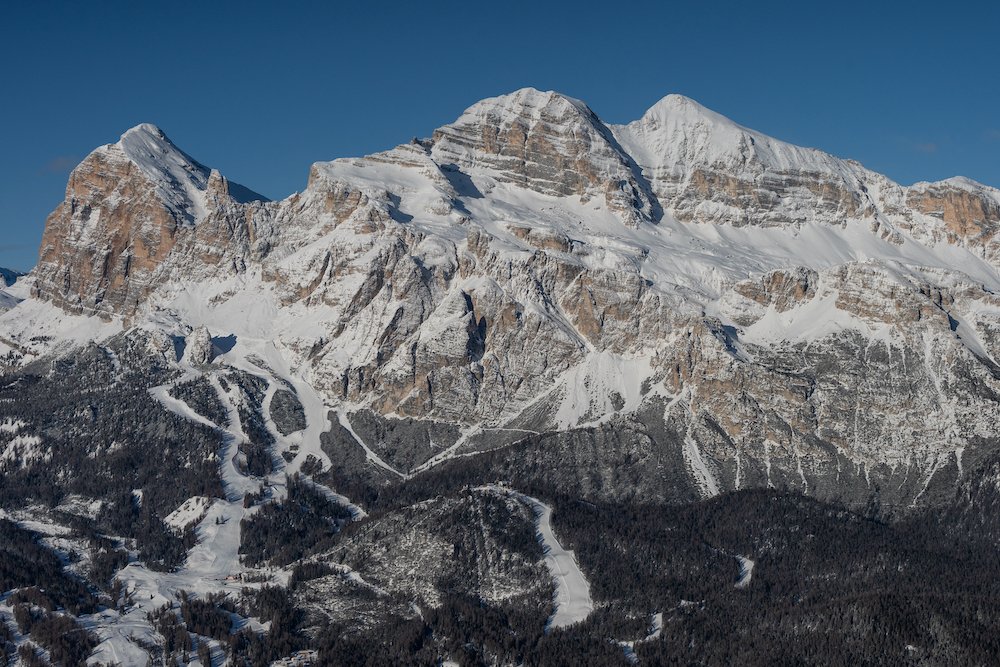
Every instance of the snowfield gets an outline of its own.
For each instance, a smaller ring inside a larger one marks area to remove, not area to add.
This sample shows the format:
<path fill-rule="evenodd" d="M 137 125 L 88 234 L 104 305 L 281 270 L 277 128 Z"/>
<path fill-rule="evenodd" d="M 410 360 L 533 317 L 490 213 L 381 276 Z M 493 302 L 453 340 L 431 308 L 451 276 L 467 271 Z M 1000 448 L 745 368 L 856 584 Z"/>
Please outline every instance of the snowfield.
<path fill-rule="evenodd" d="M 736 556 L 739 563 L 739 575 L 735 584 L 736 588 L 745 588 L 749 586 L 752 578 L 753 571 L 755 566 L 755 562 L 749 558 L 744 556 Z"/>

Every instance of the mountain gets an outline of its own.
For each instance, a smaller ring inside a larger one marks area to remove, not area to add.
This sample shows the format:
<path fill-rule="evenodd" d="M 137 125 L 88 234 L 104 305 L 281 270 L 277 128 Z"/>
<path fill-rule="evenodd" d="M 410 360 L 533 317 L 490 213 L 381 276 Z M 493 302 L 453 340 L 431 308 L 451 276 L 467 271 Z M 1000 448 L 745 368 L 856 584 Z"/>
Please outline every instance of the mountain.
<path fill-rule="evenodd" d="M 0 267 L 0 278 L 6 287 L 9 287 L 15 284 L 18 279 L 23 276 L 23 274 L 6 268 Z"/>
<path fill-rule="evenodd" d="M 964 178 L 903 186 L 852 161 L 789 144 L 740 126 L 682 96 L 669 95 L 627 126 L 607 125 L 583 102 L 550 92 L 527 89 L 478 102 L 427 138 L 374 155 L 313 164 L 304 191 L 272 202 L 193 160 L 152 125 L 140 125 L 90 154 L 70 175 L 64 200 L 50 216 L 24 301 L 0 315 L 2 505 L 22 528 L 88 523 L 74 548 L 95 563 L 123 557 L 105 578 L 151 599 L 95 622 L 100 657 L 146 650 L 116 630 L 158 610 L 183 592 L 234 596 L 243 575 L 281 584 L 281 614 L 299 618 L 296 628 L 272 622 L 267 646 L 274 659 L 308 644 L 327 657 L 372 649 L 350 644 L 395 617 L 421 660 L 457 659 L 462 645 L 451 619 L 475 615 L 486 633 L 471 641 L 483 661 L 547 663 L 556 655 L 592 655 L 598 662 L 681 653 L 705 640 L 701 613 L 754 626 L 781 645 L 794 632 L 777 617 L 751 621 L 754 597 L 729 601 L 736 562 L 741 591 L 786 590 L 777 565 L 802 573 L 806 596 L 786 595 L 780 602 L 836 633 L 837 655 L 874 660 L 883 649 L 859 645 L 843 618 L 856 613 L 962 626 L 933 603 L 917 609 L 889 600 L 811 608 L 802 600 L 847 599 L 868 587 L 917 591 L 897 573 L 919 566 L 949 582 L 955 573 L 938 559 L 963 557 L 988 582 L 987 553 L 998 535 L 991 519 L 1000 417 L 1000 191 Z M 892 656 L 974 660 L 982 646 L 956 635 L 950 649 L 891 625 Z M 271 608 L 252 598 L 234 612 L 252 619 L 236 650 L 250 651 Z M 214 652 L 226 636 L 199 631 L 185 599 L 178 618 Z M 486 638 L 498 624 L 529 642 L 499 648 Z M 595 578 L 637 555 L 658 554 L 616 575 L 622 587 Z M 987 594 L 971 587 L 962 613 L 983 617 Z M 822 589 L 822 556 L 835 572 L 864 574 Z M 665 621 L 698 640 L 660 639 Z M 660 580 L 671 553 L 677 554 L 678 579 Z M 547 572 L 567 570 L 551 602 Z M 901 570 L 875 576 L 879 552 Z M 747 662 L 747 656 L 713 654 L 712 662 Z M 149 642 L 166 635 L 144 620 Z M 561 631 L 537 639 L 546 619 Z M 809 640 L 809 656 L 833 655 Z M 814 543 L 795 546 L 797 529 Z"/>
<path fill-rule="evenodd" d="M 0 312 L 10 309 L 20 302 L 20 298 L 14 294 L 10 293 L 7 289 L 13 287 L 19 278 L 23 277 L 23 273 L 0 267 L 0 299 Z M 15 293 L 19 292 L 19 289 L 14 289 Z"/>
<path fill-rule="evenodd" d="M 490 448 L 523 431 L 561 432 L 583 426 L 617 433 L 658 406 L 657 427 L 678 437 L 696 496 L 769 483 L 863 504 L 876 484 L 894 489 L 884 501 L 902 508 L 954 483 L 963 455 L 972 462 L 997 417 L 997 227 L 1000 222 L 999 191 L 961 179 L 904 188 L 853 163 L 749 131 L 681 96 L 667 96 L 634 123 L 610 128 L 580 101 L 528 89 L 477 103 L 431 138 L 368 157 L 313 164 L 306 190 L 277 203 L 233 195 L 229 181 L 187 157 L 153 126 L 139 126 L 87 157 L 71 176 L 66 200 L 49 218 L 35 275 L 34 296 L 73 312 L 125 323 L 167 319 L 174 332 L 203 325 L 218 335 L 276 341 L 289 363 L 344 415 L 359 412 L 445 422 L 477 431 L 475 448 Z M 405 465 L 404 473 L 459 453 L 462 446 Z"/>
<path fill-rule="evenodd" d="M 211 275 L 214 265 L 225 261 L 226 249 L 248 231 L 246 219 L 265 199 L 223 178 L 217 171 L 210 170 L 180 151 L 158 128 L 148 124 L 138 126 L 123 134 L 119 142 L 96 149 L 71 173 L 64 201 L 47 219 L 36 271 L 36 293 L 68 310 L 80 312 L 124 312 L 144 299 L 170 261 L 187 254 L 186 264 L 195 272 L 192 278 Z"/>

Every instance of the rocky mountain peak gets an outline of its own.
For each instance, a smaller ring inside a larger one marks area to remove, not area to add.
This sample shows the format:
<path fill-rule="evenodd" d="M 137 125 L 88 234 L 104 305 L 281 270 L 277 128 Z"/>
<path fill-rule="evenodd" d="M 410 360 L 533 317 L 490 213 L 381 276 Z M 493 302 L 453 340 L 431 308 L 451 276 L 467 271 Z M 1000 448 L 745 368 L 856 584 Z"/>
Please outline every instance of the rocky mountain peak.
<path fill-rule="evenodd" d="M 238 202 L 263 201 L 267 198 L 245 187 L 221 178 L 221 174 L 216 173 L 219 185 L 212 189 L 212 170 L 198 162 L 176 146 L 158 126 L 144 122 L 126 131 L 117 144 L 107 146 L 105 150 L 113 153 L 118 151 L 138 168 L 152 183 L 159 198 L 182 224 L 196 224 L 205 218 L 211 207 L 206 201 L 206 191 L 215 190 L 231 197 Z"/>
<path fill-rule="evenodd" d="M 235 255 L 233 261 L 222 265 L 231 266 L 245 255 L 250 231 L 246 220 L 266 198 L 221 176 L 180 149 L 154 124 L 140 124 L 124 133 L 118 143 L 103 145 L 92 152 L 71 172 L 64 200 L 47 219 L 36 272 L 34 292 L 74 312 L 127 313 L 135 309 L 148 291 L 171 276 L 165 267 L 172 262 L 188 276 L 216 273 L 222 257 Z"/>
<path fill-rule="evenodd" d="M 583 102 L 557 93 L 525 88 L 510 94 L 483 100 L 470 107 L 455 122 L 434 131 L 432 155 L 439 164 L 454 164 L 465 170 L 485 170 L 498 181 L 512 183 L 550 196 L 579 196 L 584 202 L 597 198 L 620 216 L 625 224 L 632 227 L 656 219 L 658 207 L 632 158 L 623 150 L 608 127 Z"/>
<path fill-rule="evenodd" d="M 511 121 L 528 116 L 540 117 L 544 113 L 561 113 L 567 111 L 578 113 L 585 116 L 596 116 L 583 101 L 562 94 L 555 91 L 541 91 L 532 87 L 525 87 L 510 93 L 480 100 L 471 106 L 463 113 L 463 117 L 470 116 L 494 115 Z M 462 122 L 461 117 L 458 122 Z"/>
<path fill-rule="evenodd" d="M 792 145 L 744 127 L 684 96 L 668 95 L 653 106 L 638 121 L 611 128 L 619 143 L 641 168 L 664 209 L 683 221 L 765 226 L 799 225 L 814 219 L 818 209 L 831 218 L 866 217 L 874 214 L 875 205 L 866 194 L 865 180 L 870 174 L 859 164 L 838 158 L 819 150 Z"/>
<path fill-rule="evenodd" d="M 622 144 L 643 167 L 656 170 L 689 170 L 701 167 L 726 168 L 737 172 L 756 171 L 819 173 L 842 177 L 852 171 L 847 162 L 815 149 L 796 146 L 742 126 L 682 95 L 670 94 L 658 101 L 638 120 L 614 129 Z"/>
<path fill-rule="evenodd" d="M 997 252 L 994 240 L 1000 232 L 1000 191 L 964 177 L 955 177 L 936 182 L 919 182 L 906 189 L 905 203 L 908 207 L 925 215 L 943 221 L 945 228 L 944 232 L 947 237 L 962 239 L 991 248 L 993 254 Z"/>
<path fill-rule="evenodd" d="M 210 169 L 199 163 L 175 146 L 165 134 L 155 125 L 145 123 L 136 126 L 124 133 L 118 143 L 110 147 L 110 151 L 120 151 L 123 156 L 137 166 L 154 186 L 161 200 L 183 224 L 195 224 L 205 217 L 207 210 L 204 194 L 209 180 Z"/>

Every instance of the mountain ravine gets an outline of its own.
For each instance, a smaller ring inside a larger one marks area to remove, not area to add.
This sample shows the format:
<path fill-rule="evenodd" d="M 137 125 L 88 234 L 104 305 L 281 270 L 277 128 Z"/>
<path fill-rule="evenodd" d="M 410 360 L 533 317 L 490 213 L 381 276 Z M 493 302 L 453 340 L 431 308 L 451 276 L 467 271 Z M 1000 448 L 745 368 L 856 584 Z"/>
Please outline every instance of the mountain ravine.
<path fill-rule="evenodd" d="M 1000 190 L 962 178 L 903 186 L 854 162 L 761 135 L 678 95 L 668 95 L 631 124 L 607 125 L 583 102 L 555 93 L 524 89 L 477 103 L 431 135 L 374 155 L 313 164 L 304 190 L 274 202 L 200 164 L 148 123 L 93 151 L 71 173 L 64 198 L 47 220 L 36 267 L 0 290 L 0 528 L 0 578 L 0 664 L 272 664 L 645 664 L 984 664 L 997 654 L 996 506 L 1000 482 Z"/>

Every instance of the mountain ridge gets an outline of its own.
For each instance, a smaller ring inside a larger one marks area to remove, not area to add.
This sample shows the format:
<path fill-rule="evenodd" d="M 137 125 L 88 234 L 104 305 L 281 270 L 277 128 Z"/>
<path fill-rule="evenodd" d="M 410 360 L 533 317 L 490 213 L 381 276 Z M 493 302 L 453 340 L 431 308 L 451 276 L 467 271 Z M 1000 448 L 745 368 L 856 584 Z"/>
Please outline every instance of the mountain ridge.
<path fill-rule="evenodd" d="M 431 137 L 373 155 L 313 164 L 306 189 L 277 202 L 232 198 L 224 178 L 181 152 L 156 127 L 143 125 L 123 135 L 124 163 L 99 148 L 71 174 L 66 202 L 50 216 L 27 310 L 48 302 L 77 315 L 98 316 L 114 326 L 159 328 L 180 339 L 205 326 L 215 336 L 276 341 L 286 361 L 344 417 L 369 410 L 382 419 L 430 419 L 497 435 L 508 429 L 560 432 L 630 420 L 662 401 L 659 429 L 682 434 L 684 464 L 703 494 L 748 484 L 747 466 L 758 466 L 767 485 L 780 468 L 793 474 L 783 484 L 815 490 L 842 456 L 858 465 L 863 487 L 869 487 L 872 467 L 891 480 L 902 461 L 931 482 L 946 460 L 987 435 L 998 350 L 995 295 L 1000 291 L 1000 213 L 988 188 L 962 180 L 907 189 L 852 162 L 756 134 L 681 96 L 667 96 L 629 126 L 607 126 L 582 102 L 551 92 L 526 89 L 477 103 Z M 927 426 L 908 445 L 890 437 L 892 430 L 844 401 L 868 382 L 871 401 L 900 425 L 931 411 L 951 430 Z M 472 445 L 467 438 L 419 467 L 437 465 Z M 821 355 L 793 374 L 782 370 L 789 356 Z M 901 487 L 898 505 L 926 497 L 921 487 Z M 894 375 L 894 354 L 925 363 Z M 915 402 L 899 405 L 894 395 L 917 383 Z M 735 386 L 757 401 L 732 406 Z M 838 368 L 840 388 L 814 368 Z M 0 320 L 16 326 L 16 309 Z M 876 343 L 889 355 L 870 357 Z"/>

